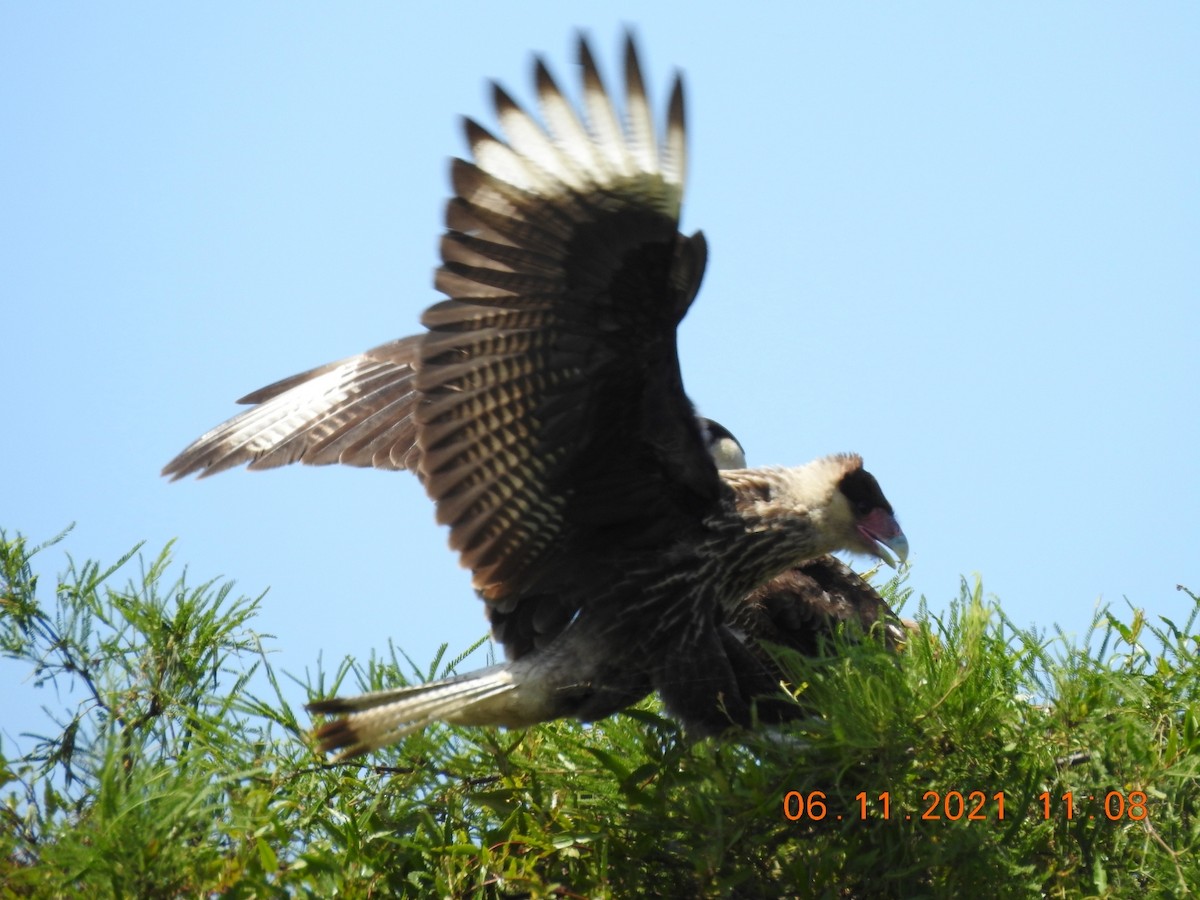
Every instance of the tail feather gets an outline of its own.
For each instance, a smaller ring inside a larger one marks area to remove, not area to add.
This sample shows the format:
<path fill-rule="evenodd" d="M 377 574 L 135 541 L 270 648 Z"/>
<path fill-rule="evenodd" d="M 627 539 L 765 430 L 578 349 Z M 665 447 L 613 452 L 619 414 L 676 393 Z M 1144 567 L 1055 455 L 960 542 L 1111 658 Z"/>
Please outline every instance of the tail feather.
<path fill-rule="evenodd" d="M 312 713 L 337 715 L 341 717 L 320 727 L 315 733 L 321 753 L 337 752 L 333 761 L 343 761 L 391 744 L 437 721 L 468 725 L 509 724 L 504 714 L 507 704 L 491 702 L 518 687 L 507 665 L 499 665 L 432 683 L 369 693 L 347 698 L 334 698 L 313 702 L 306 707 Z"/>

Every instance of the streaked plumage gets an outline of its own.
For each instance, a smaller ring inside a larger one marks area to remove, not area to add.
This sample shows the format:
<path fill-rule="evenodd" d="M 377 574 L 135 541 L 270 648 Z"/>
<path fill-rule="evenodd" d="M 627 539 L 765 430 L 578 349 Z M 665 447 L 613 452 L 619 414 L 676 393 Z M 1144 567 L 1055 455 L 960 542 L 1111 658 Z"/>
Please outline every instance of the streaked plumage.
<path fill-rule="evenodd" d="M 760 648 L 764 642 L 781 646 L 810 656 L 819 654 L 824 643 L 844 624 L 865 633 L 877 626 L 882 627 L 884 639 L 893 647 L 899 646 L 915 624 L 901 619 L 869 582 L 834 556 L 828 555 L 801 564 L 782 573 L 723 610 L 725 623 L 742 638 L 752 652 L 767 664 L 774 665 L 769 652 Z M 713 420 L 701 417 L 699 421 L 711 456 L 719 469 L 739 469 L 747 467 L 743 446 L 728 429 Z"/>
<path fill-rule="evenodd" d="M 675 79 L 662 144 L 656 138 L 631 40 L 626 47 L 624 126 L 605 90 L 585 41 L 580 46 L 586 128 L 538 60 L 536 81 L 545 131 L 497 87 L 494 101 L 508 144 L 468 120 L 466 130 L 474 161 L 455 160 L 436 285 L 448 298 L 424 312 L 425 333 L 277 383 L 244 399 L 259 405 L 202 437 L 163 470 L 175 477 L 248 463 L 252 469 L 298 461 L 416 469 L 480 595 L 509 662 L 445 682 L 312 705 L 317 712 L 350 714 L 322 729 L 323 747 L 351 754 L 383 745 L 431 721 L 523 725 L 563 716 L 601 718 L 658 689 L 671 711 L 701 733 L 751 723 L 751 700 L 774 686 L 773 675 L 724 622 L 725 611 L 779 573 L 838 548 L 889 558 L 885 546 L 905 555 L 906 544 L 883 493 L 855 455 L 830 456 L 796 469 L 744 469 L 718 474 L 681 383 L 674 332 L 699 288 L 706 255 L 705 239 L 677 232 L 685 166 L 682 85 Z"/>

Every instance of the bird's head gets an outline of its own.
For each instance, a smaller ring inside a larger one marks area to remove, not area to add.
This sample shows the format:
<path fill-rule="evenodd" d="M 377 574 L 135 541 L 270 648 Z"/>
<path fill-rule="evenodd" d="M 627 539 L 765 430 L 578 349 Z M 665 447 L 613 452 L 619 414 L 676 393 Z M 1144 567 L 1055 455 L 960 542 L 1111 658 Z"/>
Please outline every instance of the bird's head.
<path fill-rule="evenodd" d="M 746 469 L 722 472 L 723 478 L 734 488 L 740 509 L 768 521 L 789 518 L 800 512 L 807 528 L 815 525 L 819 555 L 836 550 L 844 550 L 876 557 L 894 568 L 897 556 L 902 564 L 908 556 L 908 543 L 891 506 L 874 477 L 863 468 L 861 457 L 855 454 L 835 454 L 796 468 Z"/>
<path fill-rule="evenodd" d="M 705 417 L 698 416 L 697 421 L 702 433 L 709 454 L 717 468 L 721 470 L 746 468 L 746 456 L 741 444 L 731 432 L 719 423 Z"/>
<path fill-rule="evenodd" d="M 833 457 L 845 460 L 845 469 L 838 481 L 830 506 L 830 521 L 837 524 L 839 533 L 847 536 L 846 549 L 877 557 L 894 569 L 897 564 L 888 549 L 895 553 L 902 565 L 907 560 L 908 542 L 896 518 L 892 507 L 884 495 L 876 479 L 863 468 L 861 458 L 856 455 Z"/>

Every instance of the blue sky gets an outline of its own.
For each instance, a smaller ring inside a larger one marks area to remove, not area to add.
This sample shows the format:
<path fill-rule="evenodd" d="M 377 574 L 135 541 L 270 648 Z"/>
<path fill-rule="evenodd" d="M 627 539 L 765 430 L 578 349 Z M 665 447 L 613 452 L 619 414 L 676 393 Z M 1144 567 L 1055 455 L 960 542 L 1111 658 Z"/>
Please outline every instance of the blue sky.
<path fill-rule="evenodd" d="M 754 464 L 795 464 L 832 451 L 859 450 L 895 505 L 913 547 L 911 585 L 940 611 L 975 572 L 1016 622 L 1082 633 L 1101 599 L 1181 620 L 1191 605 L 1176 583 L 1200 589 L 1200 362 L 1200 9 L 1193 4 L 606 4 L 121 5 L 7 4 L 0 8 L 0 374 L 7 389 L 0 446 L 0 527 L 43 541 L 75 521 L 72 537 L 39 560 L 47 587 L 65 558 L 113 560 L 141 539 L 154 552 L 173 537 L 194 581 L 225 575 L 249 595 L 268 589 L 256 627 L 275 636 L 276 663 L 291 672 L 385 649 L 389 637 L 422 662 L 444 641 L 459 650 L 486 631 L 481 609 L 414 479 L 404 474 L 298 467 L 169 485 L 158 469 L 190 440 L 236 411 L 234 399 L 273 380 L 414 331 L 420 311 L 437 298 L 431 285 L 449 155 L 464 153 L 459 114 L 491 122 L 485 83 L 494 77 L 528 101 L 533 51 L 545 53 L 563 86 L 574 85 L 573 33 L 586 27 L 606 71 L 615 74 L 622 23 L 636 25 L 649 82 L 660 106 L 675 67 L 687 73 L 691 160 L 684 229 L 704 228 L 710 245 L 709 273 L 679 338 L 687 387 L 699 407 L 738 434 Z M 4 743 L 10 748 L 53 695 L 33 689 L 22 666 L 0 664 Z"/>

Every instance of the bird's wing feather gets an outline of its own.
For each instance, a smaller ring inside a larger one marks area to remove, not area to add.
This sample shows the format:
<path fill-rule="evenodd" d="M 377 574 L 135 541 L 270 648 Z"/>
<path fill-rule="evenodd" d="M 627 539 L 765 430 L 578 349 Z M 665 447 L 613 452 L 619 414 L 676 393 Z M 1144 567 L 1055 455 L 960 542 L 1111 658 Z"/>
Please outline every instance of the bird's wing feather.
<path fill-rule="evenodd" d="M 817 655 L 823 641 L 830 639 L 840 625 L 847 624 L 865 631 L 882 621 L 886 640 L 894 645 L 903 639 L 904 631 L 901 621 L 886 601 L 871 584 L 834 556 L 824 556 L 790 569 L 759 587 L 739 603 L 724 610 L 728 624 L 751 639 L 750 644 L 756 648 L 763 641 L 784 646 L 808 655 Z"/>
<path fill-rule="evenodd" d="M 698 291 L 707 256 L 703 236 L 684 237 L 677 231 L 686 167 L 683 92 L 676 77 L 661 143 L 657 140 L 632 39 L 625 53 L 624 126 L 585 41 L 581 40 L 582 119 L 539 59 L 534 72 L 543 127 L 498 86 L 493 95 L 504 141 L 472 122 L 465 127 L 473 161 L 455 160 L 436 285 L 449 297 L 424 312 L 425 333 L 276 382 L 242 399 L 255 406 L 199 438 L 163 469 L 168 476 L 209 475 L 241 464 L 257 469 L 297 462 L 413 469 L 421 476 L 476 586 L 501 617 L 526 598 L 521 621 L 564 623 L 574 611 L 553 607 L 551 584 L 564 570 L 544 563 L 548 547 L 563 561 L 604 546 L 646 547 L 698 522 L 722 491 L 679 374 L 674 331 Z M 541 600 L 528 589 L 536 573 Z"/>
<path fill-rule="evenodd" d="M 416 413 L 420 473 L 456 548 L 485 598 L 494 601 L 526 589 L 533 565 L 552 546 L 563 559 L 602 533 L 619 544 L 649 543 L 698 519 L 719 496 L 720 485 L 681 383 L 674 332 L 697 290 L 706 254 L 702 237 L 685 238 L 676 230 L 683 187 L 683 103 L 680 82 L 675 83 L 664 147 L 656 141 L 632 40 L 626 48 L 626 124 L 623 128 L 585 42 L 580 47 L 586 127 L 577 117 L 542 63 L 537 64 L 536 81 L 547 132 L 500 89 L 495 90 L 495 106 L 507 143 L 468 120 L 466 130 L 474 161 L 456 161 L 436 286 L 450 297 L 426 311 L 415 383 L 422 399 Z"/>
<path fill-rule="evenodd" d="M 393 341 L 364 353 L 283 379 L 242 398 L 239 402 L 256 405 L 201 436 L 166 466 L 162 473 L 176 479 L 198 472 L 203 477 L 246 463 L 250 469 L 265 469 L 297 462 L 320 465 L 337 463 L 386 469 L 415 468 L 413 409 L 415 405 L 413 365 L 420 336 Z"/>

